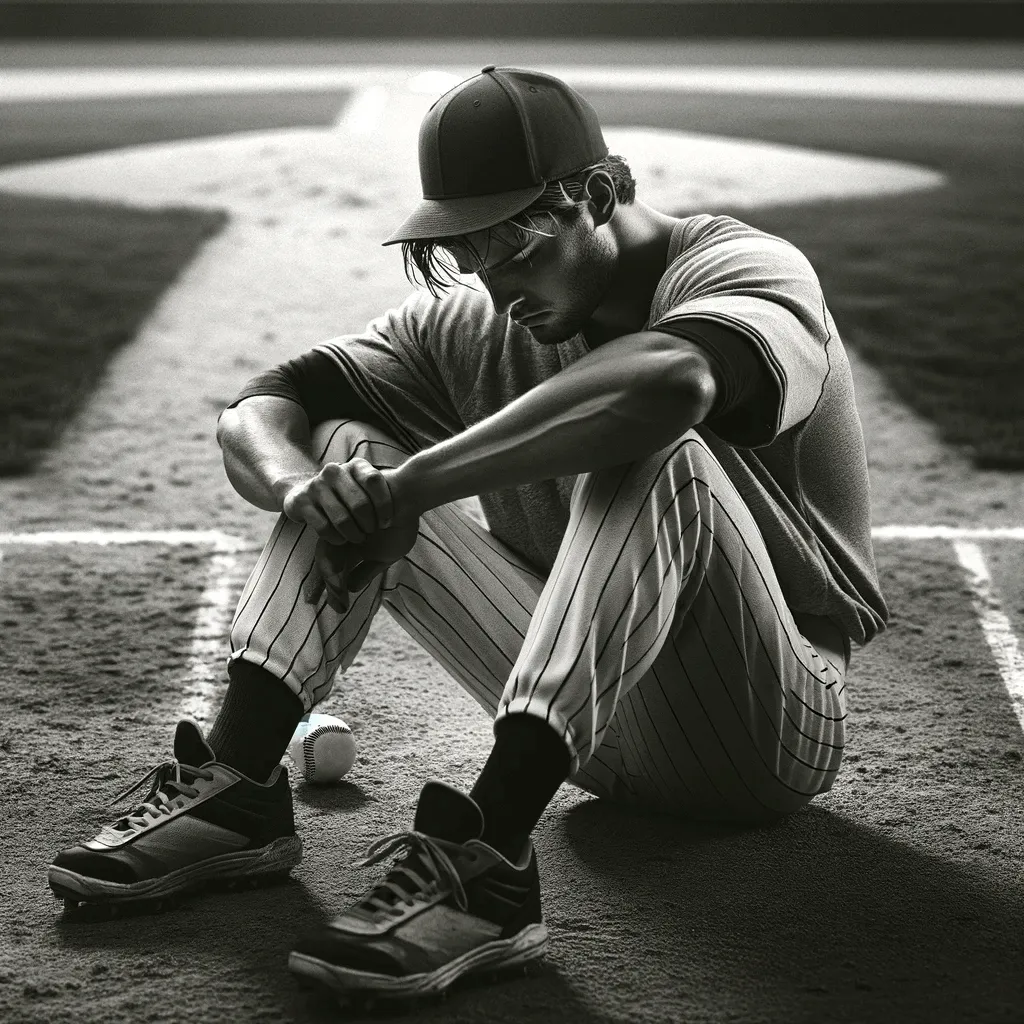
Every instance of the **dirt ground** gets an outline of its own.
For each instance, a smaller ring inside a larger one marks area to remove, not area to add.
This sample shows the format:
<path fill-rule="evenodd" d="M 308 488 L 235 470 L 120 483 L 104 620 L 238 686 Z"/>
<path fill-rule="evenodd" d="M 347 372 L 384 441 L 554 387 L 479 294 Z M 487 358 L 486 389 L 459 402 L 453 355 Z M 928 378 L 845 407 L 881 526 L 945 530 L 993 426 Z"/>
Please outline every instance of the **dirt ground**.
<path fill-rule="evenodd" d="M 892 541 L 875 548 L 893 618 L 889 631 L 854 656 L 850 679 L 851 723 L 845 766 L 833 791 L 779 826 L 755 830 L 697 826 L 616 809 L 563 786 L 536 832 L 552 952 L 534 976 L 455 992 L 444 1005 L 413 1012 L 408 1020 L 563 1022 L 1011 1022 L 1024 1020 L 1023 737 L 949 542 Z M 340 1016 L 329 998 L 299 990 L 285 965 L 295 933 L 361 891 L 370 879 L 348 865 L 373 838 L 407 826 L 419 788 L 430 777 L 468 788 L 489 750 L 490 726 L 478 707 L 387 616 L 379 616 L 356 663 L 320 709 L 345 717 L 358 737 L 359 759 L 343 785 L 316 789 L 296 780 L 293 794 L 306 857 L 288 884 L 256 892 L 208 894 L 164 915 L 90 924 L 63 919 L 44 882 L 51 855 L 117 816 L 109 800 L 167 754 L 190 671 L 186 656 L 210 553 L 202 548 L 11 547 L 0 562 L 1 692 L 5 711 L 0 728 L 0 832 L 6 853 L 1 866 L 0 1019 L 13 1022 L 328 1021 Z M 284 259 L 278 296 L 253 295 L 233 322 L 230 304 L 185 310 L 169 296 L 42 470 L 30 479 L 0 482 L 3 530 L 219 528 L 258 546 L 274 518 L 244 505 L 224 479 L 213 434 L 216 413 L 254 370 L 364 322 L 405 289 L 394 255 L 376 245 L 399 197 L 411 195 L 405 169 L 380 182 L 353 163 L 333 183 L 336 213 L 301 232 L 294 222 L 249 222 L 244 231 L 277 232 Z M 874 524 L 1021 525 L 1022 477 L 977 471 L 892 400 L 879 378 L 855 359 L 858 397 L 870 454 Z M 992 577 L 1018 633 L 1024 624 L 1024 591 L 1017 543 L 985 542 Z M 186 274 L 185 286 L 209 273 L 225 252 L 211 245 Z M 279 187 L 302 178 L 284 162 Z M 241 256 L 247 236 L 226 234 Z M 253 194 L 274 183 L 253 179 Z"/>

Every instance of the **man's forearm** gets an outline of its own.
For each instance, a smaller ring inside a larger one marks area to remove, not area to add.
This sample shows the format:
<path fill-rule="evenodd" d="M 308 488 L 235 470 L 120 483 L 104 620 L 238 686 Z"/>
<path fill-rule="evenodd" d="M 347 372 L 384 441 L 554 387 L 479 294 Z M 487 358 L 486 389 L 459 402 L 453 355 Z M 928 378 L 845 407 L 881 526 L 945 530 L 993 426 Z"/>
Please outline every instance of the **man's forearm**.
<path fill-rule="evenodd" d="M 226 474 L 235 490 L 248 502 L 262 509 L 280 512 L 284 496 L 290 487 L 318 472 L 320 467 L 310 452 L 310 434 L 308 420 L 302 408 L 290 400 L 269 396 L 261 396 L 248 399 L 222 414 L 218 427 L 217 437 L 222 449 Z"/>
<path fill-rule="evenodd" d="M 641 459 L 662 448 L 705 417 L 713 401 L 713 384 L 699 364 L 651 333 L 622 337 L 600 347 L 498 412 L 460 434 L 413 456 L 395 472 L 393 485 L 398 505 L 408 503 L 421 512 L 456 499 L 558 477 L 574 475 Z"/>

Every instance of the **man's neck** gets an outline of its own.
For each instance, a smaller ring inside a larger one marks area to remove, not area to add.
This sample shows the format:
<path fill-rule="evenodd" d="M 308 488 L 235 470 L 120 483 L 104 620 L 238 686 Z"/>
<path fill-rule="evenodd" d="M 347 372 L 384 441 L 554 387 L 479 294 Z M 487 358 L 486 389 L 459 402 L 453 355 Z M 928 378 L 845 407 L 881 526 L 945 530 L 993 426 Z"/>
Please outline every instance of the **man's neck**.
<path fill-rule="evenodd" d="M 641 331 L 647 322 L 655 290 L 665 271 L 671 235 L 678 220 L 655 210 L 643 203 L 638 202 L 629 206 L 620 206 L 616 212 L 616 222 L 612 226 L 619 249 L 618 266 L 604 300 L 584 329 L 584 335 L 589 347 L 594 348 L 616 337 Z"/>

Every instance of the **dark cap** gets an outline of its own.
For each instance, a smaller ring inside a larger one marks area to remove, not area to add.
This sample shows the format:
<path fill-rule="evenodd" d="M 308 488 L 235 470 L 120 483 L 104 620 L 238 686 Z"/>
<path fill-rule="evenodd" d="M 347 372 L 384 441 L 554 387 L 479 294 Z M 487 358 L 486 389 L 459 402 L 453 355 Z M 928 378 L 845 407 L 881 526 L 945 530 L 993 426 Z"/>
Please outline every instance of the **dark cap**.
<path fill-rule="evenodd" d="M 421 124 L 419 136 L 419 160 L 423 199 L 411 215 L 383 244 L 460 235 L 491 227 L 524 210 L 539 197 L 547 183 L 567 176 L 605 158 L 609 153 L 595 111 L 585 99 L 558 78 L 540 72 L 489 65 L 478 74 L 454 87 L 433 104 Z"/>

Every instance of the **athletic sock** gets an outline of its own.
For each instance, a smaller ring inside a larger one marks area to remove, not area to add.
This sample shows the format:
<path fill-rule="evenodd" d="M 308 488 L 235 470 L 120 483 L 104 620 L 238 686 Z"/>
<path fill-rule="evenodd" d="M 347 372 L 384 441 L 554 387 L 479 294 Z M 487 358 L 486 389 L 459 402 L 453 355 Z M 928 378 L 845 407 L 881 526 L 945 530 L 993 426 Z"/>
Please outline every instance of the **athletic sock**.
<path fill-rule="evenodd" d="M 507 715 L 496 723 L 494 747 L 470 795 L 482 810 L 485 824 L 482 840 L 514 863 L 521 854 L 531 833 L 556 791 L 569 774 L 571 759 L 567 746 L 555 730 L 544 720 L 533 715 L 519 713 Z"/>
<path fill-rule="evenodd" d="M 219 762 L 226 764 L 257 782 L 264 783 L 284 754 L 296 727 L 304 712 L 302 702 L 285 683 L 261 667 L 240 659 L 231 662 L 228 667 L 230 681 L 224 701 L 207 739 Z"/>

